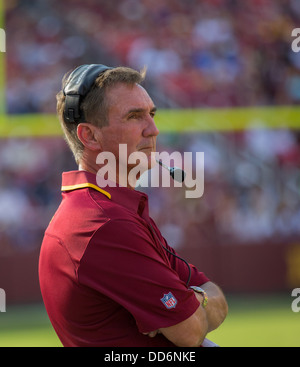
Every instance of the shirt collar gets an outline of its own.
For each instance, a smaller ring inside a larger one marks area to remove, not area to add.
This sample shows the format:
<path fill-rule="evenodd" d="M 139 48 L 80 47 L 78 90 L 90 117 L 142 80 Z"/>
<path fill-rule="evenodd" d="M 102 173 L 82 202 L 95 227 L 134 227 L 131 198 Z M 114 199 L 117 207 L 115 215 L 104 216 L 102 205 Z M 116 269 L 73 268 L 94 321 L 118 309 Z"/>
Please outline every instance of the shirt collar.
<path fill-rule="evenodd" d="M 84 171 L 80 171 L 75 171 L 63 172 L 62 177 L 62 186 L 61 191 L 66 192 L 86 188 L 91 188 L 99 192 L 99 195 L 105 196 L 113 202 L 115 202 L 137 213 L 143 217 L 149 217 L 148 201 L 148 197 L 146 194 L 139 191 L 120 186 L 115 183 L 116 187 L 107 186 L 103 188 L 97 185 L 96 175 L 90 172 Z"/>

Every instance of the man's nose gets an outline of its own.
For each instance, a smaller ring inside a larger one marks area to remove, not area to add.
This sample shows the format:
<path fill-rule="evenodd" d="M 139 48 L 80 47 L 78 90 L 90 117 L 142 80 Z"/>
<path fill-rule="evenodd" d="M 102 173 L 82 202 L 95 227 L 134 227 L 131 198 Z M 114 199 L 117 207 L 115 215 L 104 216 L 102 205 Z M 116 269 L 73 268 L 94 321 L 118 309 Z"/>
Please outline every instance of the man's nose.
<path fill-rule="evenodd" d="M 159 133 L 159 131 L 156 125 L 153 117 L 149 116 L 149 118 L 147 120 L 147 124 L 143 132 L 143 136 L 147 137 L 148 136 L 157 136 Z"/>

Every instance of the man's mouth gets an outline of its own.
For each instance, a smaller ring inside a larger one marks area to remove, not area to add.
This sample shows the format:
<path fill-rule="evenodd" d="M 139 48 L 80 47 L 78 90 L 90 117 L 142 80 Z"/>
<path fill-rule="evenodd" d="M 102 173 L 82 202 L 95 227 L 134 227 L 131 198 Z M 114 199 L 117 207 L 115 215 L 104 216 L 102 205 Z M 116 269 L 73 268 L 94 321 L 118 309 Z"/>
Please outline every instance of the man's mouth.
<path fill-rule="evenodd" d="M 152 147 L 154 146 L 146 146 L 148 147 L 143 147 L 138 149 L 138 151 L 147 150 L 151 150 L 152 152 L 154 148 Z"/>

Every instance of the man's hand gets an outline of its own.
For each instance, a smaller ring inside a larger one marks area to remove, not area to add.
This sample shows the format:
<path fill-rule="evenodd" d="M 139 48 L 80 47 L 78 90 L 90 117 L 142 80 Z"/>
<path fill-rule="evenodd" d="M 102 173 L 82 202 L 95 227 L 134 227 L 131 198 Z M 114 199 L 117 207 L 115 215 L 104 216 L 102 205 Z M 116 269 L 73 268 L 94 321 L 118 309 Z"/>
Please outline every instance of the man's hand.
<path fill-rule="evenodd" d="M 148 333 L 143 333 L 143 335 L 146 335 L 152 338 L 156 336 L 158 334 L 160 334 L 160 330 L 158 329 L 159 330 L 152 331 Z"/>
<path fill-rule="evenodd" d="M 228 306 L 224 295 L 221 289 L 215 284 L 211 282 L 208 282 L 200 286 L 206 293 L 208 297 L 208 303 L 205 309 L 207 319 L 208 323 L 208 332 L 212 331 L 222 324 L 226 317 L 228 312 Z M 195 292 L 197 299 L 202 303 L 203 297 L 201 294 Z"/>

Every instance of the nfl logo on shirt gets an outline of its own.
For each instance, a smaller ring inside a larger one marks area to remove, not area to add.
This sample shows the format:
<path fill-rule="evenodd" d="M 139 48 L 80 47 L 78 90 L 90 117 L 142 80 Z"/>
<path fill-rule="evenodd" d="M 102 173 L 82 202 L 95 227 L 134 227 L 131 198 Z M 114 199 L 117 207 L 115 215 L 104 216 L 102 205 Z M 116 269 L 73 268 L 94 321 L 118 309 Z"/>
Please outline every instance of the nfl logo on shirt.
<path fill-rule="evenodd" d="M 176 304 L 177 304 L 177 300 L 176 299 L 170 291 L 168 294 L 164 294 L 164 297 L 160 299 L 167 309 L 170 309 L 175 308 Z"/>

